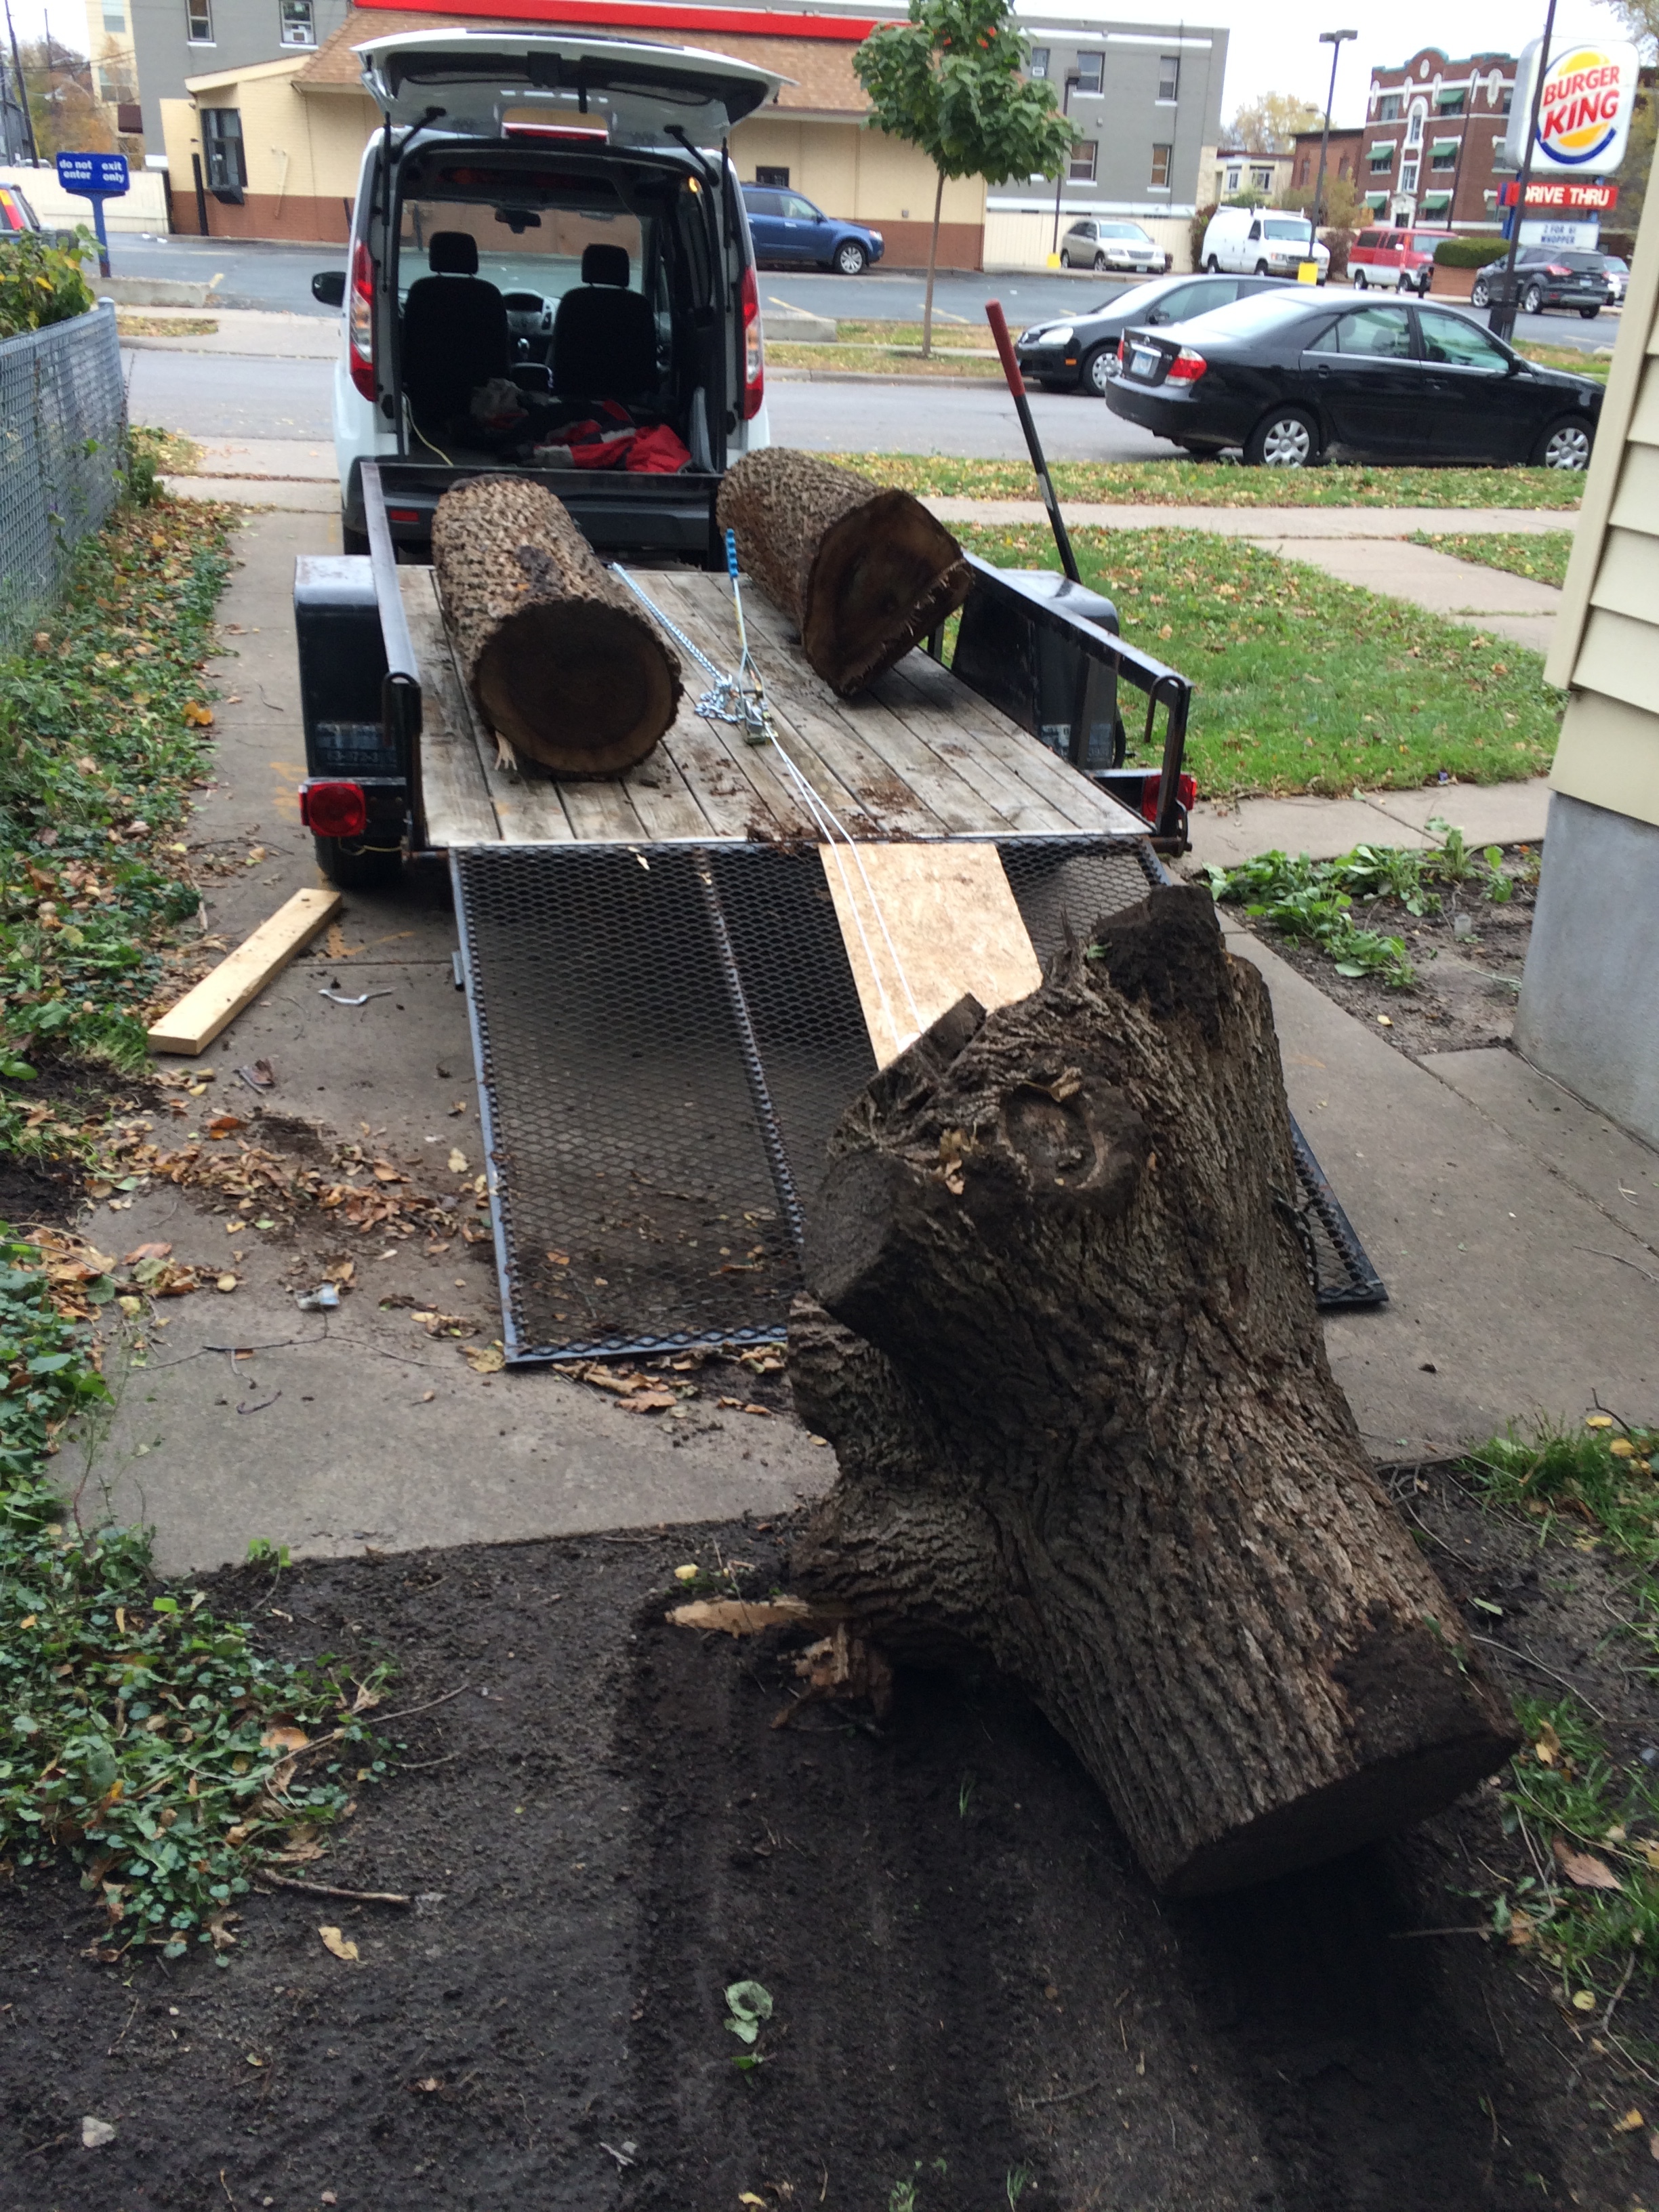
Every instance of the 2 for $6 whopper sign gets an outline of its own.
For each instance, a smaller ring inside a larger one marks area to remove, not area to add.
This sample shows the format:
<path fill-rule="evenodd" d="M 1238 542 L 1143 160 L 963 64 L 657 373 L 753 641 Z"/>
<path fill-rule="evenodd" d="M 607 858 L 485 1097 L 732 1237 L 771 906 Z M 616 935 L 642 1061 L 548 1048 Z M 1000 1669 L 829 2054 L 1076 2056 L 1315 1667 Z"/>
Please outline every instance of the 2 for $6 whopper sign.
<path fill-rule="evenodd" d="M 1606 176 L 1616 170 L 1624 158 L 1638 88 L 1638 57 L 1633 45 L 1599 39 L 1566 40 L 1553 38 L 1539 109 L 1538 134 L 1532 162 L 1534 175 Z M 1522 166 L 1543 41 L 1536 39 L 1522 50 L 1502 155 L 1505 164 L 1517 169 Z"/>

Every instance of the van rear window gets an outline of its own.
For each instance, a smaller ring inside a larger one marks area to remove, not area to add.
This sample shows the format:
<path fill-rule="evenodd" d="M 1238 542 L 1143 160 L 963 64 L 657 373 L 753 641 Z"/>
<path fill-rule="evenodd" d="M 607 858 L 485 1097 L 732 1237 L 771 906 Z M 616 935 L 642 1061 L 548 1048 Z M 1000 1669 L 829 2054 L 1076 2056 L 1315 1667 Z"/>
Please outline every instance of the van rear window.
<path fill-rule="evenodd" d="M 398 289 L 401 296 L 428 271 L 428 253 L 434 234 L 460 232 L 477 242 L 479 276 L 504 293 L 535 294 L 551 303 L 580 282 L 583 248 L 597 242 L 621 246 L 629 254 L 629 289 L 642 290 L 651 224 L 631 215 L 535 205 L 520 173 L 503 179 L 513 185 L 513 196 L 495 205 L 466 199 L 408 198 L 402 203 L 398 246 Z"/>

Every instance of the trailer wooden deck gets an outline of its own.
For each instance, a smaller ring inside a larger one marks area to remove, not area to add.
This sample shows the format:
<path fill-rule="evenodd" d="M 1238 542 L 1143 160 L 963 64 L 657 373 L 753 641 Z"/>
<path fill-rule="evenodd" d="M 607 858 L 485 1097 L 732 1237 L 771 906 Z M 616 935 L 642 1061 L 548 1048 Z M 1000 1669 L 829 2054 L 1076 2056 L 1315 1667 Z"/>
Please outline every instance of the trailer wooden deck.
<path fill-rule="evenodd" d="M 786 619 L 753 588 L 744 598 L 750 641 L 785 750 L 822 801 L 860 842 L 1026 836 L 1143 837 L 1146 824 L 920 651 L 913 652 L 868 693 L 852 702 L 840 701 L 809 666 Z M 818 842 L 821 834 L 768 747 L 750 746 L 733 726 L 702 719 L 694 707 L 710 680 L 696 663 L 684 667 L 685 692 L 676 723 L 648 760 L 623 777 L 591 782 L 558 781 L 531 765 L 505 769 L 459 674 L 430 568 L 398 570 L 408 626 L 420 668 L 423 708 L 419 800 L 427 848 L 696 840 Z M 688 570 L 649 570 L 637 575 L 648 597 L 723 671 L 735 669 L 739 657 L 730 585 L 724 577 Z"/>

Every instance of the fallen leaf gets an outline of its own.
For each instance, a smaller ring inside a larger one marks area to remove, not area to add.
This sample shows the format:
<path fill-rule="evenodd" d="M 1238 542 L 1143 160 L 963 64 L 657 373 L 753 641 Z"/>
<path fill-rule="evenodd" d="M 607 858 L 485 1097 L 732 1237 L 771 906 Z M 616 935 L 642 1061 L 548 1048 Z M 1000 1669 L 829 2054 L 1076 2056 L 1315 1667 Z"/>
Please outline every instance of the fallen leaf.
<path fill-rule="evenodd" d="M 183 718 L 187 726 L 198 728 L 207 728 L 212 726 L 214 720 L 213 713 L 204 706 L 194 702 L 187 702 L 183 711 Z"/>
<path fill-rule="evenodd" d="M 343 1936 L 339 1927 L 319 1926 L 318 1932 L 327 1950 L 337 1958 L 347 1963 L 360 1963 L 356 1943 Z"/>
<path fill-rule="evenodd" d="M 623 1401 L 624 1410 L 635 1413 L 653 1413 L 671 1409 L 679 1403 L 678 1394 L 671 1390 L 658 1389 L 629 1395 Z"/>
<path fill-rule="evenodd" d="M 230 1931 L 228 1923 L 240 1918 L 240 1914 L 226 1908 L 209 1916 L 206 1925 L 214 1949 L 217 1952 L 234 1946 L 239 1939 Z"/>
<path fill-rule="evenodd" d="M 1534 1754 L 1540 1762 L 1547 1765 L 1554 1763 L 1561 1750 L 1560 1739 L 1552 1724 L 1546 1720 L 1534 1745 Z"/>
<path fill-rule="evenodd" d="M 124 1256 L 121 1264 L 131 1266 L 147 1260 L 167 1258 L 173 1249 L 171 1243 L 143 1243 Z"/>
<path fill-rule="evenodd" d="M 263 1748 L 294 1753 L 307 1748 L 310 1740 L 303 1731 L 293 1727 L 280 1726 L 264 1731 L 260 1739 Z"/>
<path fill-rule="evenodd" d="M 1638 1839 L 1637 1848 L 1640 1850 L 1650 1870 L 1659 1874 L 1659 1843 L 1650 1839 Z"/>
<path fill-rule="evenodd" d="M 461 1345 L 462 1355 L 475 1373 L 488 1375 L 503 1370 L 506 1364 L 504 1350 L 500 1343 L 485 1346 Z"/>
<path fill-rule="evenodd" d="M 1613 1418 L 1606 1413 L 1599 1413 L 1585 1417 L 1585 1427 L 1594 1430 L 1598 1430 L 1610 1428 L 1613 1425 Z"/>
<path fill-rule="evenodd" d="M 740 2192 L 738 2201 L 740 2204 L 763 2207 L 764 2211 L 764 2199 L 751 2192 Z"/>
<path fill-rule="evenodd" d="M 84 2148 L 98 2148 L 107 2144 L 115 2139 L 117 2130 L 112 2124 L 99 2118 L 86 2116 L 82 2120 L 82 2142 Z"/>
<path fill-rule="evenodd" d="M 1605 1861 L 1591 1854 L 1572 1850 L 1561 1838 L 1556 1838 L 1553 1847 L 1557 1861 L 1569 1881 L 1579 1887 L 1604 1891 L 1622 1891 L 1624 1886 Z"/>
<path fill-rule="evenodd" d="M 1613 2130 L 1615 2134 L 1631 2133 L 1639 2130 L 1644 2124 L 1644 2116 L 1638 2108 L 1632 2107 L 1614 2124 Z"/>
<path fill-rule="evenodd" d="M 216 1289 L 222 1293 L 234 1292 L 238 1286 L 238 1278 L 233 1273 L 227 1273 L 220 1274 L 216 1279 Z"/>
<path fill-rule="evenodd" d="M 221 1139 L 248 1125 L 243 1118 L 233 1114 L 226 1113 L 216 1116 L 208 1122 L 206 1133 L 210 1139 Z"/>
<path fill-rule="evenodd" d="M 1596 1999 L 1594 1992 L 1589 1990 L 1581 1990 L 1573 1994 L 1571 2000 L 1572 2008 L 1584 2013 L 1593 2012 L 1595 2008 Z"/>
<path fill-rule="evenodd" d="M 755 1633 L 769 1626 L 826 1624 L 830 1617 L 818 1612 L 801 1599 L 785 1597 L 777 1600 L 751 1602 L 738 1600 L 697 1601 L 672 1608 L 665 1617 L 670 1624 L 698 1630 L 727 1633 L 735 1638 Z"/>
<path fill-rule="evenodd" d="M 468 1169 L 468 1163 L 464 1153 L 457 1148 L 452 1148 L 448 1157 L 448 1171 L 454 1174 L 459 1174 L 466 1172 Z"/>
<path fill-rule="evenodd" d="M 442 2085 L 439 2077 L 428 2076 L 418 2080 L 414 2085 L 416 2089 L 428 2094 L 438 2092 Z"/>
<path fill-rule="evenodd" d="M 683 1583 L 696 1581 L 701 1571 L 696 1563 L 686 1563 L 676 1567 L 673 1571 L 674 1578 Z"/>

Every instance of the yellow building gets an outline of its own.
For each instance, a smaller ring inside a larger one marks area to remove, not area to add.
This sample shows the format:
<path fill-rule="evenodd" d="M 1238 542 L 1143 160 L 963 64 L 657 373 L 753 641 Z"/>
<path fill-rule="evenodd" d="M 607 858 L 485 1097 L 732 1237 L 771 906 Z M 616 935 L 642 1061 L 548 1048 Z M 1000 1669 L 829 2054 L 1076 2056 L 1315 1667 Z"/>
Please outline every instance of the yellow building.
<path fill-rule="evenodd" d="M 199 230 L 198 205 L 210 235 L 344 242 L 363 149 L 380 117 L 362 87 L 356 46 L 399 32 L 447 27 L 518 30 L 593 25 L 599 8 L 580 0 L 538 0 L 535 23 L 377 8 L 355 9 L 340 29 L 314 52 L 186 79 L 187 99 L 161 101 L 177 228 Z M 788 185 L 835 215 L 881 229 L 889 265 L 925 264 L 936 181 L 932 166 L 918 150 L 862 125 L 869 104 L 851 68 L 851 56 L 870 26 L 853 17 L 641 3 L 636 10 L 605 9 L 605 30 L 658 43 L 694 45 L 757 64 L 787 79 L 778 96 L 732 132 L 731 150 L 741 179 Z M 939 246 L 941 266 L 981 267 L 985 220 L 985 185 L 975 178 L 946 183 Z"/>

